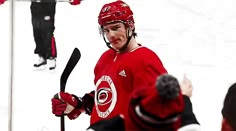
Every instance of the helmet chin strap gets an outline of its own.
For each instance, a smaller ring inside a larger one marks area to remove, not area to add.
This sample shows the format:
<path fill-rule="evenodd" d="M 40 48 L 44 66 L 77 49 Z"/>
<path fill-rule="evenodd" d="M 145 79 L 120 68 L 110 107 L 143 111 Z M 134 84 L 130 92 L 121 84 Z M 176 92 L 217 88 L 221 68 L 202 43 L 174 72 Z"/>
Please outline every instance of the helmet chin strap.
<path fill-rule="evenodd" d="M 128 27 L 127 34 L 128 37 L 126 43 L 118 50 L 114 49 L 111 45 L 111 43 L 106 41 L 104 34 L 103 33 L 103 38 L 108 48 L 112 49 L 117 52 L 121 52 L 125 50 L 127 47 L 133 35 L 133 31 L 131 31 Z"/>

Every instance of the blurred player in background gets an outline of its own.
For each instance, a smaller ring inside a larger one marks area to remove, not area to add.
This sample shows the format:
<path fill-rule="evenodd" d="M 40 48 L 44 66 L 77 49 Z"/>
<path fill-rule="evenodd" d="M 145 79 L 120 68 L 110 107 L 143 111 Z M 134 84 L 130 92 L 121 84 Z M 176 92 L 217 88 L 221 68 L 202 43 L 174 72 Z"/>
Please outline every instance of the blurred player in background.
<path fill-rule="evenodd" d="M 55 25 L 55 21 L 56 5 L 57 1 L 55 0 L 33 0 L 30 7 L 31 11 L 33 31 L 34 40 L 36 44 L 35 51 L 33 52 L 39 56 L 39 59 L 34 65 L 35 68 L 38 68 L 48 64 L 49 71 L 50 70 L 52 70 L 56 68 L 56 62 L 57 52 L 56 43 L 54 35 Z M 76 5 L 80 4 L 80 0 L 75 0 L 71 2 L 68 2 L 72 5 Z"/>

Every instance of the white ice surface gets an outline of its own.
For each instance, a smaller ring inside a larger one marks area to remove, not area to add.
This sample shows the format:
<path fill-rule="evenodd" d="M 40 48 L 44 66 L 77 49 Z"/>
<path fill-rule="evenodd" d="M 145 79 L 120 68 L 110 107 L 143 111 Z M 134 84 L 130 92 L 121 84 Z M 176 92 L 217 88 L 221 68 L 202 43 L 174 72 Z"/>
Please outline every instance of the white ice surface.
<path fill-rule="evenodd" d="M 202 131 L 220 131 L 221 121 L 221 111 L 223 99 L 228 88 L 235 80 L 236 68 L 236 1 L 232 0 L 145 0 L 125 0 L 133 8 L 136 25 L 136 30 L 138 34 L 137 40 L 142 44 L 152 49 L 158 54 L 169 73 L 175 75 L 181 80 L 184 73 L 192 80 L 194 87 L 193 95 L 192 99 L 194 111 L 198 119 L 202 126 Z M 103 3 L 110 0 L 84 0 L 81 5 L 73 6 L 64 2 L 58 3 L 56 9 L 56 26 L 55 35 L 58 53 L 56 72 L 40 71 L 35 71 L 32 64 L 38 59 L 33 53 L 35 46 L 33 38 L 30 11 L 30 2 L 15 2 L 15 15 L 14 19 L 15 27 L 14 33 L 13 86 L 13 131 L 55 131 L 60 130 L 60 118 L 55 117 L 51 112 L 51 97 L 59 91 L 60 76 L 73 49 L 77 47 L 81 50 L 82 56 L 80 61 L 70 76 L 67 83 L 66 91 L 81 96 L 85 93 L 93 89 L 93 68 L 98 58 L 107 47 L 98 33 L 97 16 L 100 9 Z M 5 4 L 0 6 L 0 58 L 1 62 L 0 73 L 0 131 L 8 131 L 9 95 L 10 46 L 10 5 L 7 1 Z M 72 121 L 66 118 L 65 125 L 67 131 L 83 131 L 89 126 L 89 117 L 86 115 L 82 115 L 77 119 Z"/>

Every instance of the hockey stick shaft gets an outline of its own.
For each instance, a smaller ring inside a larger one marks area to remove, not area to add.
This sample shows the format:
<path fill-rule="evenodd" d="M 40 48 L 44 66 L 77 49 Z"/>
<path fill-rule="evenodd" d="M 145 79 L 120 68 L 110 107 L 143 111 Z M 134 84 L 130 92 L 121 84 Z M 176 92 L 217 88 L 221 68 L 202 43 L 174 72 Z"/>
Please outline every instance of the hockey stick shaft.
<path fill-rule="evenodd" d="M 81 54 L 78 48 L 75 48 L 72 53 L 66 65 L 65 69 L 64 69 L 60 79 L 60 91 L 63 92 L 65 91 L 65 87 L 66 87 L 67 80 L 72 71 L 80 59 L 81 55 Z M 61 131 L 65 131 L 65 125 L 64 116 L 61 116 L 61 122 L 60 120 L 61 124 L 60 122 L 61 126 Z"/>

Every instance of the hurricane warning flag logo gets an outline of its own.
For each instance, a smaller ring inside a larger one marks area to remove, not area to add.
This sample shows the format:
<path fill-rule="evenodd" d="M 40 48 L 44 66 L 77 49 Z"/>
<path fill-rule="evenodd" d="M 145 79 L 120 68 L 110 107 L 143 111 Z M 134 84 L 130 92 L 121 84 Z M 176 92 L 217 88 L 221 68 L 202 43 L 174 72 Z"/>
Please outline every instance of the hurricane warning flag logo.
<path fill-rule="evenodd" d="M 97 89 L 95 93 L 95 105 L 98 116 L 102 118 L 106 118 L 114 109 L 115 105 L 117 101 L 117 92 L 114 84 L 112 80 L 109 76 L 103 76 L 97 81 L 96 85 Z"/>

